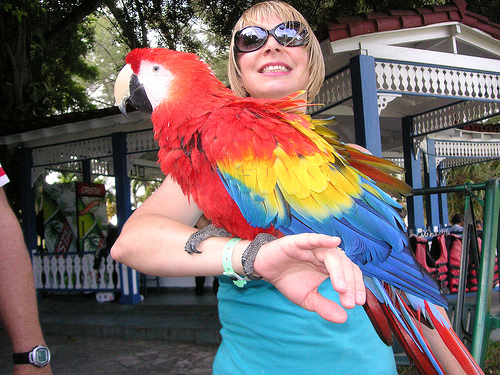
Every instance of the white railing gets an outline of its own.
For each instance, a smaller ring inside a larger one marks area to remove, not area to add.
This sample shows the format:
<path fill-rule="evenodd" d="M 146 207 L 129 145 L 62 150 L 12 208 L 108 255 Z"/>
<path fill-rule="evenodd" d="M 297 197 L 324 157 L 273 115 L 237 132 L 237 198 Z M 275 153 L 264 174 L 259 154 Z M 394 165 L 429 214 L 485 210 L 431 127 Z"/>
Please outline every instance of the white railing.
<path fill-rule="evenodd" d="M 352 95 L 351 74 L 350 69 L 346 69 L 326 78 L 322 86 L 320 91 L 313 102 L 314 106 L 308 107 L 308 113 L 312 115 L 330 106 L 350 98 Z"/>
<path fill-rule="evenodd" d="M 378 90 L 438 96 L 495 101 L 500 101 L 500 75 L 496 72 L 486 72 L 452 68 L 443 66 L 439 66 L 419 65 L 401 62 L 387 61 L 375 61 L 375 67 Z"/>
<path fill-rule="evenodd" d="M 33 251 L 33 269 L 36 289 L 42 291 L 115 291 L 120 290 L 119 264 L 113 260 L 109 254 L 101 259 L 98 269 L 94 269 L 95 253 L 91 252 L 79 253 L 40 253 Z"/>

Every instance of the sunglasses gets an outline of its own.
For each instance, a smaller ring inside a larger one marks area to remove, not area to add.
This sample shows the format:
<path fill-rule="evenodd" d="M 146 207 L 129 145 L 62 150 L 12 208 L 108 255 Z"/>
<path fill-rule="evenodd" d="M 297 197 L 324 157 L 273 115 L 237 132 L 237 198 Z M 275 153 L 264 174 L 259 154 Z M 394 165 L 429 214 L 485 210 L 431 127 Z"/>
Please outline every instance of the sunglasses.
<path fill-rule="evenodd" d="M 279 44 L 288 47 L 295 47 L 304 45 L 307 41 L 307 28 L 298 21 L 292 21 L 290 22 L 282 23 L 269 30 L 259 26 L 249 26 L 242 29 L 235 33 L 234 38 L 234 44 L 237 51 L 243 53 L 252 52 L 257 50 L 264 46 L 271 34 Z"/>

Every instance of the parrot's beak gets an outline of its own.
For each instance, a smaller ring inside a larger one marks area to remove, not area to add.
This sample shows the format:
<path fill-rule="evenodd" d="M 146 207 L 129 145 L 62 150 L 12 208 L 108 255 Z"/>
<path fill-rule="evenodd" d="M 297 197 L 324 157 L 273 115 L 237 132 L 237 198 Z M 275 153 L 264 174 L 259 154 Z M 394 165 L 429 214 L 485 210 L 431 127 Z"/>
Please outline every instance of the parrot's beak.
<path fill-rule="evenodd" d="M 130 96 L 130 91 L 129 87 L 131 78 L 133 74 L 132 67 L 128 64 L 122 68 L 117 77 L 115 83 L 114 89 L 115 103 L 123 114 L 127 117 L 126 110 L 126 105 L 127 101 Z"/>
<path fill-rule="evenodd" d="M 122 113 L 127 117 L 126 110 L 126 105 L 130 104 L 140 110 L 151 114 L 153 110 L 143 86 L 134 72 L 129 64 L 127 64 L 122 68 L 117 77 L 114 88 L 114 93 L 116 104 Z"/>

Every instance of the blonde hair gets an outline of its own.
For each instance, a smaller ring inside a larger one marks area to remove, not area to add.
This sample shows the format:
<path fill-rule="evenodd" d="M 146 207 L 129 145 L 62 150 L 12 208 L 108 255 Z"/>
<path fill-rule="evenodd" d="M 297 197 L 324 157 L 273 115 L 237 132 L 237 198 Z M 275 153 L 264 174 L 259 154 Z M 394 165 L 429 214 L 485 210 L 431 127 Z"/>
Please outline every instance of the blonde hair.
<path fill-rule="evenodd" d="M 241 72 L 237 60 L 238 53 L 235 49 L 234 42 L 234 34 L 238 31 L 245 27 L 253 25 L 273 16 L 280 18 L 283 22 L 296 21 L 300 22 L 306 27 L 308 35 L 308 40 L 305 45 L 306 51 L 309 57 L 309 79 L 307 89 L 307 99 L 310 103 L 317 94 L 324 80 L 325 73 L 325 69 L 323 57 L 319 43 L 310 26 L 300 12 L 288 4 L 281 1 L 273 0 L 269 0 L 255 5 L 245 11 L 233 28 L 229 53 L 228 74 L 229 82 L 232 90 L 241 97 L 250 96 L 243 87 L 241 81 Z"/>

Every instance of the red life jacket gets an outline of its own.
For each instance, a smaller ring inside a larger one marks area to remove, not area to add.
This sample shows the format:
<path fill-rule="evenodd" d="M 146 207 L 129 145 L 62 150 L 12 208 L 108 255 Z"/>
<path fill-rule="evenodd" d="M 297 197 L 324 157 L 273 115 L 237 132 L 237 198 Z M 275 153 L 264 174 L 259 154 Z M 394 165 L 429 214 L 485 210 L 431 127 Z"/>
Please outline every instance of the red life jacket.
<path fill-rule="evenodd" d="M 427 239 L 413 235 L 410 238 L 410 245 L 418 262 L 439 282 L 441 290 L 447 289 L 448 285 L 448 280 L 447 276 L 448 270 L 448 253 L 446 247 L 436 246 L 433 244 L 429 250 L 429 244 Z"/>
<path fill-rule="evenodd" d="M 445 293 L 458 293 L 460 266 L 462 243 L 462 237 L 452 234 L 441 234 L 432 239 L 430 249 L 427 239 L 413 235 L 410 238 L 410 245 L 418 262 L 439 282 L 441 290 Z M 477 290 L 477 267 L 472 261 L 472 257 L 469 257 L 468 269 L 466 287 L 467 292 Z M 498 284 L 499 280 L 498 267 L 497 261 L 495 259 L 495 268 L 494 285 Z M 478 239 L 479 253 L 481 252 L 481 238 Z"/>

